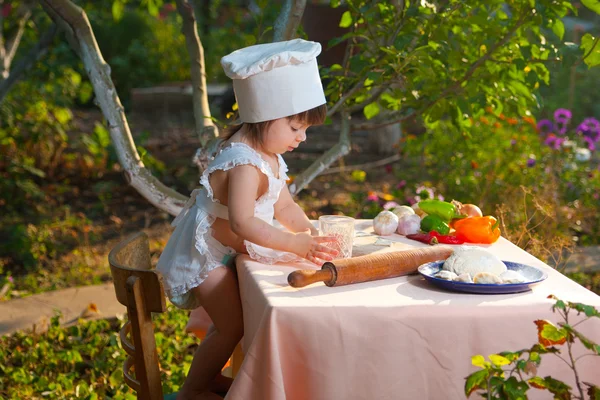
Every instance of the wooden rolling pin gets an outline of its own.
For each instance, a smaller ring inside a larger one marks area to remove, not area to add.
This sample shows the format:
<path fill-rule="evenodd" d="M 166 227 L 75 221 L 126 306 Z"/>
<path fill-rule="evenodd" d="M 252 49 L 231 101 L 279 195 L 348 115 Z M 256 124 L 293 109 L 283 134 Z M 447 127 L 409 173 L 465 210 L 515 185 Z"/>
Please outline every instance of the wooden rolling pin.
<path fill-rule="evenodd" d="M 453 248 L 446 246 L 437 246 L 362 256 L 353 258 L 333 260 L 324 264 L 320 270 L 298 270 L 288 274 L 288 284 L 293 287 L 303 287 L 316 282 L 323 282 L 328 286 L 338 286 L 402 276 L 415 273 L 420 265 L 430 262 L 447 259 L 453 252 Z"/>

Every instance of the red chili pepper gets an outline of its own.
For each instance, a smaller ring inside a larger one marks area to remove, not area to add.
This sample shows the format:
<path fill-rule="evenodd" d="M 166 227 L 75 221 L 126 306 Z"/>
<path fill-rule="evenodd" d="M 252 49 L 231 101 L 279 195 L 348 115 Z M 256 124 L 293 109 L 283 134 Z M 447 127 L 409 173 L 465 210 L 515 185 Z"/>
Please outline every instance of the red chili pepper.
<path fill-rule="evenodd" d="M 445 244 L 463 244 L 466 242 L 463 240 L 455 236 L 449 235 L 442 235 L 435 231 L 430 231 L 429 234 L 437 239 L 438 243 Z"/>
<path fill-rule="evenodd" d="M 424 233 L 410 234 L 405 236 L 408 238 L 414 240 L 431 245 L 438 244 L 438 238 L 432 235 L 431 232 L 427 232 L 429 233 Z"/>

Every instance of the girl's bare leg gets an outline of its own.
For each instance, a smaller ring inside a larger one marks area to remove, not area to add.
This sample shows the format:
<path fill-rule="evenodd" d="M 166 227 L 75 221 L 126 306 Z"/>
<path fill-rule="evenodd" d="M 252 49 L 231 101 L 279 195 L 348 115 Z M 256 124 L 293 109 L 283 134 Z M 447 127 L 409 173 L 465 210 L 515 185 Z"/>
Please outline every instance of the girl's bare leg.
<path fill-rule="evenodd" d="M 233 379 L 225 376 L 220 373 L 219 372 L 213 380 L 209 385 L 209 390 L 215 392 L 227 392 L 232 384 L 233 383 Z M 207 336 L 215 331 L 215 326 L 211 324 L 205 336 Z"/>
<path fill-rule="evenodd" d="M 220 267 L 210 272 L 206 280 L 199 286 L 193 290 L 194 294 L 199 300 L 213 321 L 215 330 L 208 333 L 197 349 L 185 382 L 179 394 L 178 399 L 220 399 L 221 397 L 209 392 L 209 385 L 217 376 L 233 352 L 237 344 L 243 336 L 243 318 L 238 286 L 235 274 L 230 268 Z"/>

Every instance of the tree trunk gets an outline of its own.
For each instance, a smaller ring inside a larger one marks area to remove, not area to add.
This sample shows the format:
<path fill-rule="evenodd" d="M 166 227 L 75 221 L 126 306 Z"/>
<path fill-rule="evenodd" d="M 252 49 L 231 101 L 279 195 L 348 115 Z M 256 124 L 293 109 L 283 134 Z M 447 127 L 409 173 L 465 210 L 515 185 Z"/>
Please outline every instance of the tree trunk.
<path fill-rule="evenodd" d="M 369 135 L 369 143 L 370 151 L 376 154 L 383 155 L 389 155 L 397 152 L 398 147 L 397 146 L 402 136 L 402 127 L 400 123 L 395 124 L 375 129 Z"/>

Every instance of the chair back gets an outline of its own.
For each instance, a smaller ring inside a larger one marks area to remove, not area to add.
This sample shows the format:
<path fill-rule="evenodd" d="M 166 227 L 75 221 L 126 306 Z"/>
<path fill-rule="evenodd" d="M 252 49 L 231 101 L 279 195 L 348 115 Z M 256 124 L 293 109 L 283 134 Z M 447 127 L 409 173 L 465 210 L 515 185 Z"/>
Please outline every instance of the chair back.
<path fill-rule="evenodd" d="M 124 379 L 128 386 L 135 390 L 139 399 L 157 400 L 163 398 L 159 366 L 151 312 L 166 312 L 166 304 L 164 295 L 161 275 L 151 268 L 148 236 L 144 233 L 138 232 L 117 244 L 110 252 L 108 257 L 114 284 L 117 300 L 127 308 L 128 320 L 120 330 L 120 339 L 123 347 L 128 355 L 123 367 Z M 133 366 L 134 375 L 130 374 Z"/>

